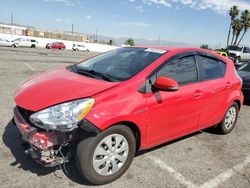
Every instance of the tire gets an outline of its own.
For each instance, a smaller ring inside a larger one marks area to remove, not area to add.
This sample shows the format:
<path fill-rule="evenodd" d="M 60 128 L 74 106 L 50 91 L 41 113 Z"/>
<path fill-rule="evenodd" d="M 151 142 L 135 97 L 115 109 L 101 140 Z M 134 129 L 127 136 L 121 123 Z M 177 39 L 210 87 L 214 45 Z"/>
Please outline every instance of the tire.
<path fill-rule="evenodd" d="M 218 124 L 217 128 L 218 132 L 225 135 L 226 134 L 230 133 L 234 128 L 236 124 L 238 116 L 239 108 L 236 102 L 234 102 L 227 110 L 224 116 L 222 121 Z"/>
<path fill-rule="evenodd" d="M 16 48 L 19 46 L 16 42 L 14 45 L 15 49 Z"/>
<path fill-rule="evenodd" d="M 236 56 L 235 63 L 235 64 L 239 64 L 241 60 L 242 59 L 238 56 L 237 58 Z"/>
<path fill-rule="evenodd" d="M 31 48 L 35 48 L 36 47 L 33 43 L 31 46 Z"/>
<path fill-rule="evenodd" d="M 83 139 L 77 146 L 76 153 L 76 165 L 79 171 L 83 178 L 92 184 L 99 185 L 106 184 L 113 181 L 117 179 L 124 174 L 131 164 L 135 154 L 136 147 L 136 143 L 134 135 L 130 128 L 126 126 L 122 125 L 116 125 L 94 136 Z M 111 146 L 106 145 L 107 141 L 110 141 Z M 99 162 L 105 158 L 106 158 L 105 162 Z M 100 151 L 102 155 L 98 155 L 98 151 Z M 117 169 L 112 167 L 116 165 Z M 115 146 L 117 149 L 113 150 Z M 112 151 L 111 155 L 109 151 Z M 119 157 L 120 161 L 116 156 Z M 120 152 L 116 153 L 115 151 Z M 99 150 L 96 149 L 99 148 Z"/>

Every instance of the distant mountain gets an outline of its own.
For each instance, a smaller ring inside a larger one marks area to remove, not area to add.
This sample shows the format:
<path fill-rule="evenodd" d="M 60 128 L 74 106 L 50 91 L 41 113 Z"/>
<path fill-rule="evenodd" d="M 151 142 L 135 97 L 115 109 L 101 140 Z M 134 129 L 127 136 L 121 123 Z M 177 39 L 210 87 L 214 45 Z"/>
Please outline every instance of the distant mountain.
<path fill-rule="evenodd" d="M 199 45 L 197 44 L 193 44 L 181 42 L 177 42 L 164 40 L 160 40 L 159 43 L 160 46 L 167 46 L 184 47 L 199 47 Z M 99 36 L 98 37 L 98 41 L 102 41 L 109 42 L 111 40 L 113 40 L 115 44 L 120 45 L 124 43 L 128 38 L 123 37 L 119 38 L 110 37 L 101 35 Z M 157 46 L 158 44 L 158 40 L 151 40 L 139 38 L 133 38 L 133 41 L 134 39 L 136 45 L 148 45 Z"/>

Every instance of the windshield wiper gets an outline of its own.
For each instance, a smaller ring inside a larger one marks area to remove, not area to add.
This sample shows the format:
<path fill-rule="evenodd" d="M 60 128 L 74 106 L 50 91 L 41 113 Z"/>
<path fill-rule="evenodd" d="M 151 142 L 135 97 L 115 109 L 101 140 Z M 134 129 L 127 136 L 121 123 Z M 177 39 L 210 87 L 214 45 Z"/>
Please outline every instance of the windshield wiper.
<path fill-rule="evenodd" d="M 114 81 L 114 78 L 110 76 L 111 75 L 105 73 L 97 72 L 92 69 L 88 70 L 90 69 L 80 69 L 76 66 L 73 68 L 75 69 L 74 72 L 78 72 L 79 73 L 90 77 L 94 77 L 94 78 L 98 77 L 102 79 L 107 81 L 112 82 Z"/>

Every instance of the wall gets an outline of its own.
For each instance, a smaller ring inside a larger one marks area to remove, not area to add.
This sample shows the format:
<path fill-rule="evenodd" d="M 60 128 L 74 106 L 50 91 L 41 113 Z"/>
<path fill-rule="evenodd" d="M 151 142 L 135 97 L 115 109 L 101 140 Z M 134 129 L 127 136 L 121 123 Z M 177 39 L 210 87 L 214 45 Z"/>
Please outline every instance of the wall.
<path fill-rule="evenodd" d="M 84 44 L 90 51 L 99 52 L 104 52 L 109 51 L 114 49 L 119 48 L 119 47 L 102 44 L 92 43 L 87 43 L 71 41 L 61 40 L 54 39 L 42 38 L 35 37 L 21 36 L 17 35 L 5 34 L 0 33 L 0 37 L 5 38 L 9 40 L 13 40 L 17 38 L 25 38 L 34 39 L 38 41 L 38 47 L 45 48 L 45 47 L 47 43 L 56 42 L 63 42 L 68 50 L 72 50 L 73 43 L 74 44 Z"/>

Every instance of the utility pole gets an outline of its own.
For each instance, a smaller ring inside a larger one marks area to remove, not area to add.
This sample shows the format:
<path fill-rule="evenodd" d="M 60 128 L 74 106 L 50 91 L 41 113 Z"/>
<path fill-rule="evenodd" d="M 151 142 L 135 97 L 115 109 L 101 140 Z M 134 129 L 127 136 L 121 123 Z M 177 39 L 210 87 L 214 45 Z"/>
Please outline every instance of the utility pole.
<path fill-rule="evenodd" d="M 96 42 L 98 42 L 98 26 L 96 26 L 96 34 L 95 39 L 96 37 Z"/>
<path fill-rule="evenodd" d="M 158 35 L 158 47 L 160 44 L 160 35 Z"/>
<path fill-rule="evenodd" d="M 74 32 L 74 24 L 72 22 L 72 36 Z"/>
<path fill-rule="evenodd" d="M 13 12 L 11 12 L 11 25 L 13 25 Z"/>

